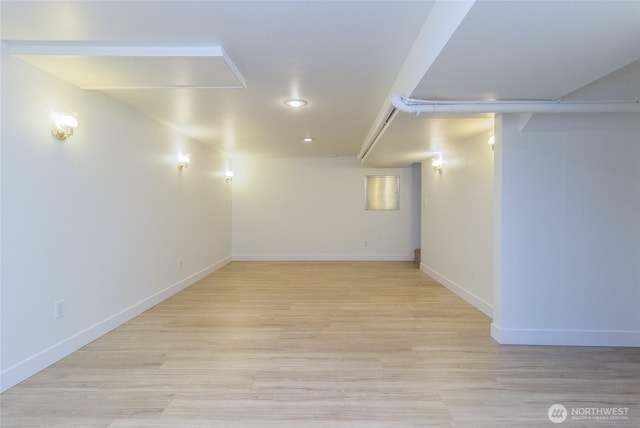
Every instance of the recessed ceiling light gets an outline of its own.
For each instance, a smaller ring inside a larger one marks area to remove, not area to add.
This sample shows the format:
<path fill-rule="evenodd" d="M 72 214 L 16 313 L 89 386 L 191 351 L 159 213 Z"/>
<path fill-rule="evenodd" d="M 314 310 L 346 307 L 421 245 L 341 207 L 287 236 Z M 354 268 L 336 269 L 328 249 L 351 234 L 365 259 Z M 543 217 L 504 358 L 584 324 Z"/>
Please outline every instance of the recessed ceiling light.
<path fill-rule="evenodd" d="M 309 103 L 305 100 L 301 99 L 288 99 L 284 101 L 284 104 L 289 107 L 296 108 L 300 108 L 305 106 Z"/>
<path fill-rule="evenodd" d="M 311 137 L 307 137 L 302 140 L 302 141 L 306 143 L 310 143 L 314 141 L 315 139 Z"/>

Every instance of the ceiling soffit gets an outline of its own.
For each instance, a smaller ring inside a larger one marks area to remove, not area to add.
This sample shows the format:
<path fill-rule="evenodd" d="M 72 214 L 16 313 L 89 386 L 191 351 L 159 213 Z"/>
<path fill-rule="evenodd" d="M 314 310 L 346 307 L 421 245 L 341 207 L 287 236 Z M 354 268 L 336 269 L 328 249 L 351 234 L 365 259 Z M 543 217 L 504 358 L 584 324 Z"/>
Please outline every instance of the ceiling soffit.
<path fill-rule="evenodd" d="M 159 46 L 114 46 L 68 43 L 31 44 L 18 43 L 11 45 L 11 54 L 80 88 L 98 90 L 156 88 L 245 88 L 246 84 L 243 77 L 222 47 L 218 46 L 165 47 Z"/>

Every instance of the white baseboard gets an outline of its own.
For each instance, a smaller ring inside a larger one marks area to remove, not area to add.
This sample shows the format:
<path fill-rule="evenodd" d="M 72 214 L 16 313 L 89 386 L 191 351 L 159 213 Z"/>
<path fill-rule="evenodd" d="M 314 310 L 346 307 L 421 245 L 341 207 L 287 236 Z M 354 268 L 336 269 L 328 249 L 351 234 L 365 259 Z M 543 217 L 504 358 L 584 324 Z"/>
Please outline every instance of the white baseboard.
<path fill-rule="evenodd" d="M 233 261 L 414 261 L 414 254 L 237 254 L 232 257 Z"/>
<path fill-rule="evenodd" d="M 605 330 L 595 331 L 582 330 L 540 329 L 516 329 L 502 328 L 494 323 L 491 324 L 491 336 L 495 341 L 501 344 L 524 345 L 553 345 L 576 346 L 596 346 L 619 347 L 640 347 L 640 331 L 609 331 Z"/>
<path fill-rule="evenodd" d="M 56 362 L 145 311 L 231 262 L 231 258 L 227 257 L 150 296 L 74 335 L 69 337 L 54 345 L 6 369 L 0 373 L 0 392 L 3 392 Z"/>
<path fill-rule="evenodd" d="M 421 262 L 420 267 L 421 271 L 428 275 L 448 289 L 478 309 L 491 318 L 493 317 L 493 306 L 489 303 L 467 290 L 463 287 Z"/>

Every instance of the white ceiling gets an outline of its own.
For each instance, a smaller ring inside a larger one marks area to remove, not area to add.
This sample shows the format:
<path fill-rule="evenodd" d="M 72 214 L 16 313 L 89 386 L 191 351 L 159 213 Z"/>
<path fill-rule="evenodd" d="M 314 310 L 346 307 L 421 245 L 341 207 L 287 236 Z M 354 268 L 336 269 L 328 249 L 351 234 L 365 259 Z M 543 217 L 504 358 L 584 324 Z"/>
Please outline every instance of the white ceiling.
<path fill-rule="evenodd" d="M 484 1 L 476 2 L 434 63 L 429 69 L 412 95 L 419 98 L 454 99 L 556 99 L 579 88 L 640 58 L 640 1 Z"/>
<path fill-rule="evenodd" d="M 102 74 L 98 74 L 86 57 L 62 60 L 47 55 L 31 62 L 81 87 L 80 75 L 115 76 L 134 83 L 135 89 L 101 89 L 105 93 L 210 146 L 236 156 L 247 154 L 271 156 L 356 156 L 369 133 L 380 126 L 380 114 L 388 110 L 392 88 L 411 87 L 410 96 L 434 99 L 555 99 L 569 94 L 635 61 L 640 61 L 640 1 L 555 2 L 521 1 L 434 2 L 430 1 L 77 1 L 1 1 L 0 6 L 0 37 L 18 49 L 28 45 L 91 47 L 170 49 L 222 48 L 246 84 L 246 88 L 138 88 L 142 86 L 177 86 L 170 72 L 159 78 L 161 84 L 143 85 L 144 75 L 153 83 L 160 71 L 180 70 L 178 85 L 190 86 L 221 86 L 206 79 L 218 75 L 217 64 L 201 64 L 175 55 L 160 66 L 121 60 L 101 65 Z M 491 131 L 492 116 L 417 118 L 398 112 L 365 161 L 375 166 L 397 166 L 419 161 L 444 138 L 456 140 Z M 640 72 L 636 66 L 620 85 L 592 85 L 588 95 L 604 99 L 622 94 L 631 99 L 640 98 Z M 434 48 L 443 31 L 435 24 L 454 7 L 466 9 L 442 47 Z M 420 77 L 409 85 L 397 84 L 412 63 L 406 59 L 421 55 L 426 46 L 436 50 L 431 62 L 408 74 Z M 294 97 L 306 98 L 310 105 L 296 112 L 284 106 L 283 100 Z M 312 144 L 300 142 L 307 135 L 316 138 Z"/>
<path fill-rule="evenodd" d="M 51 42 L 57 41 L 100 44 L 163 46 L 221 46 L 233 61 L 246 81 L 246 89 L 152 89 L 105 90 L 107 94 L 128 104 L 204 143 L 234 155 L 246 153 L 281 156 L 355 155 L 387 93 L 388 83 L 394 79 L 431 6 L 431 2 L 256 1 L 141 1 L 86 1 L 56 2 L 2 1 L 1 39 L 14 41 Z M 282 102 L 290 97 L 304 97 L 310 104 L 301 111 L 290 111 Z M 312 144 L 300 143 L 307 135 L 316 138 Z"/>
<path fill-rule="evenodd" d="M 640 100 L 640 1 L 614 1 L 476 1 L 432 63 L 425 67 L 418 82 L 411 86 L 412 90 L 402 95 L 431 100 L 572 100 L 607 101 Z M 428 159 L 441 150 L 441 141 L 456 141 L 482 134 L 488 138 L 493 129 L 493 115 L 444 115 L 416 117 L 405 113 L 399 113 L 365 158 L 366 163 L 373 166 L 402 166 Z M 551 115 L 535 115 L 529 121 L 528 129 L 548 129 L 555 124 Z M 570 119 L 571 127 L 582 129 L 591 122 L 574 114 Z M 608 115 L 603 126 L 618 126 L 619 121 Z"/>

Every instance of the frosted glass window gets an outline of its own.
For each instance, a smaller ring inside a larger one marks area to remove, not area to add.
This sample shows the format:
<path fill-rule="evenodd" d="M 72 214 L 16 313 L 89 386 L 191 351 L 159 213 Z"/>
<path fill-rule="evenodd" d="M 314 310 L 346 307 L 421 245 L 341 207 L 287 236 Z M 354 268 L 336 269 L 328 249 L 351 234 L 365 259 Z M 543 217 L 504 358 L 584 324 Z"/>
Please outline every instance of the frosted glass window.
<path fill-rule="evenodd" d="M 365 197 L 366 201 L 365 210 L 399 210 L 399 176 L 391 176 L 373 175 L 371 176 L 366 176 L 365 185 Z"/>

